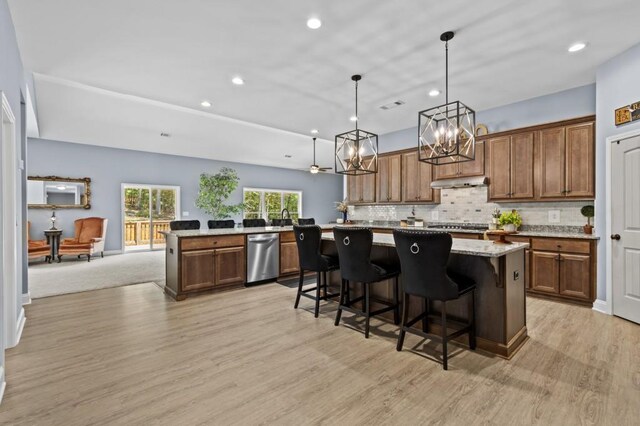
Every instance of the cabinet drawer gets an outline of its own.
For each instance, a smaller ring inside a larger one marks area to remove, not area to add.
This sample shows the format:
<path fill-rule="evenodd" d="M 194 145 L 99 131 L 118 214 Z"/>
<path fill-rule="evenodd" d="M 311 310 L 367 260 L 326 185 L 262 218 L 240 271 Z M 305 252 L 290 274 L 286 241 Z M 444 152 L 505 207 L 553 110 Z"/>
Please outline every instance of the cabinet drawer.
<path fill-rule="evenodd" d="M 509 236 L 505 236 L 505 240 L 511 242 L 523 243 L 527 243 L 530 244 L 530 239 L 529 237 L 525 237 L 508 235 Z M 498 240 L 500 236 L 492 235 L 488 235 L 488 238 L 493 241 Z"/>
<path fill-rule="evenodd" d="M 478 240 L 483 238 L 482 234 L 466 233 L 450 233 L 452 238 L 461 239 L 467 239 Z"/>
<path fill-rule="evenodd" d="M 181 239 L 181 250 L 194 250 L 212 248 L 219 248 L 240 246 L 244 246 L 244 235 L 234 235 L 232 236 L 208 237 L 201 237 L 185 238 Z"/>
<path fill-rule="evenodd" d="M 562 239 L 552 239 L 534 238 L 532 241 L 532 248 L 536 250 L 555 251 L 590 254 L 590 241 L 585 241 Z"/>
<path fill-rule="evenodd" d="M 293 242 L 295 242 L 295 236 L 294 232 L 281 232 L 280 235 L 280 243 Z"/>

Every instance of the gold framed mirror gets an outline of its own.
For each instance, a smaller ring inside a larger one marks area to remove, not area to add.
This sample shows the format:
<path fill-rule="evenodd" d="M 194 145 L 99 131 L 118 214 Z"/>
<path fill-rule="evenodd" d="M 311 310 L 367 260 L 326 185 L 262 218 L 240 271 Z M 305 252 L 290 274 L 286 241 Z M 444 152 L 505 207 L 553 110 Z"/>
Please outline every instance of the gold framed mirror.
<path fill-rule="evenodd" d="M 55 176 L 29 176 L 27 183 L 27 200 L 28 208 L 41 209 L 72 209 L 76 208 L 87 209 L 91 209 L 91 179 L 87 177 L 83 178 L 71 178 Z"/>

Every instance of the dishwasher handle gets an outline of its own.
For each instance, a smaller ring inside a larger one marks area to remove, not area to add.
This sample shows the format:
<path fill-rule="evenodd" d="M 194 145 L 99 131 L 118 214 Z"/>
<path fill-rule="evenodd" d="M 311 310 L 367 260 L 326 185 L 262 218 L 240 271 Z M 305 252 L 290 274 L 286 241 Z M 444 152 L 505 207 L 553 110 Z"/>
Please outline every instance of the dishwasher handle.
<path fill-rule="evenodd" d="M 278 238 L 278 234 L 263 234 L 261 235 L 249 235 L 248 238 L 248 242 L 253 243 L 271 243 L 277 240 Z"/>

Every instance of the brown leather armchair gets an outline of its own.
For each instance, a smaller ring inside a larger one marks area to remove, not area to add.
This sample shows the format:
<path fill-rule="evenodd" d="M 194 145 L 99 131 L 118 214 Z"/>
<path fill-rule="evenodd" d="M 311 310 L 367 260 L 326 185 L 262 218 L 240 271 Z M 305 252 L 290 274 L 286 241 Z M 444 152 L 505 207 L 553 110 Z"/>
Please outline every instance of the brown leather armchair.
<path fill-rule="evenodd" d="M 78 255 L 76 256 L 86 255 L 89 262 L 93 254 L 98 253 L 104 258 L 104 251 L 105 241 L 108 219 L 96 217 L 91 217 L 87 218 L 79 219 L 74 222 L 75 226 L 75 237 L 63 239 L 58 251 L 58 263 L 63 255 Z"/>
<path fill-rule="evenodd" d="M 46 240 L 32 240 L 30 234 L 31 223 L 29 220 L 27 223 L 27 232 L 28 254 L 28 258 L 31 259 L 45 257 L 45 261 L 51 263 L 51 245 L 47 244 Z"/>

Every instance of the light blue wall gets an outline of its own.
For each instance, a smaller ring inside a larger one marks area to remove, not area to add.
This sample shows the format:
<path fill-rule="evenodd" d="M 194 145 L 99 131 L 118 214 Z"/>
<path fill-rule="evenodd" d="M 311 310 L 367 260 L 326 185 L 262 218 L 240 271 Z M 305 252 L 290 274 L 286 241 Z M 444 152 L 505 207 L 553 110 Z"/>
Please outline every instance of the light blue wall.
<path fill-rule="evenodd" d="M 92 181 L 92 208 L 88 210 L 59 210 L 56 214 L 65 236 L 73 236 L 73 221 L 78 218 L 92 216 L 107 217 L 109 221 L 106 250 L 120 250 L 122 245 L 121 183 L 176 185 L 181 187 L 181 210 L 190 212 L 188 219 L 199 219 L 204 228 L 209 217 L 194 206 L 198 191 L 199 175 L 203 172 L 214 173 L 224 166 L 235 168 L 241 180 L 239 186 L 230 199 L 230 203 L 242 202 L 242 187 L 301 190 L 303 194 L 303 216 L 314 217 L 321 224 L 337 218 L 334 202 L 342 199 L 342 177 L 329 174 L 312 175 L 308 172 L 177 156 L 37 139 L 28 139 L 29 175 L 55 175 L 67 177 L 90 177 Z M 49 228 L 51 211 L 29 209 L 29 217 L 32 222 L 32 232 L 36 235 Z"/>
<path fill-rule="evenodd" d="M 597 195 L 596 204 L 596 232 L 601 238 L 598 247 L 598 299 L 605 300 L 610 296 L 606 294 L 606 251 L 605 238 L 607 214 L 606 195 L 606 138 L 620 134 L 640 129 L 640 122 L 633 123 L 616 127 L 614 121 L 614 110 L 621 107 L 640 100 L 640 43 L 598 67 L 596 78 L 597 90 L 596 153 L 596 191 Z"/>
<path fill-rule="evenodd" d="M 476 112 L 476 123 L 481 123 L 486 125 L 491 133 L 533 125 L 595 114 L 596 110 L 596 91 L 595 84 L 591 84 L 548 95 L 538 97 L 491 109 Z M 388 152 L 417 146 L 417 126 L 410 128 L 386 134 L 379 136 L 379 148 L 381 152 Z"/>

